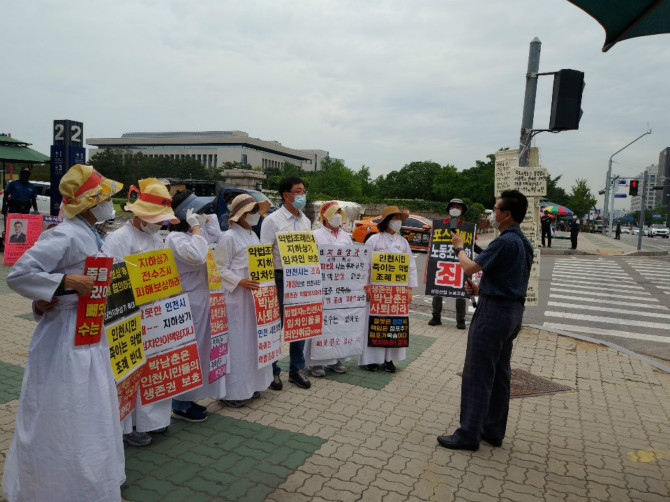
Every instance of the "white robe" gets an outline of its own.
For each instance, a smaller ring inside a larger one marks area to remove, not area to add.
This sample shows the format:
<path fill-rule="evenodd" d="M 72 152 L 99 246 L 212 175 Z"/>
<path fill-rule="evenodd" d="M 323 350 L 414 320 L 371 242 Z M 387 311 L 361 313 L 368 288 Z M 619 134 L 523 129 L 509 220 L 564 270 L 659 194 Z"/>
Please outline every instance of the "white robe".
<path fill-rule="evenodd" d="M 216 218 L 210 215 L 210 221 L 201 228 L 201 235 L 195 235 L 190 232 L 170 232 L 166 239 L 166 245 L 173 251 L 182 286 L 184 292 L 188 293 L 203 380 L 203 385 L 194 389 L 174 397 L 181 401 L 194 401 L 210 397 L 221 399 L 226 395 L 225 376 L 212 383 L 208 383 L 211 346 L 211 333 L 208 279 L 206 260 L 209 248 L 208 244 L 218 240 L 221 233 Z"/>
<path fill-rule="evenodd" d="M 159 233 L 152 233 L 144 232 L 134 227 L 131 219 L 123 226 L 106 236 L 103 246 L 103 251 L 108 255 L 112 256 L 120 262 L 125 257 L 130 255 L 163 249 L 165 246 Z M 167 399 L 146 405 L 142 405 L 141 398 L 138 392 L 135 409 L 122 421 L 123 434 L 132 433 L 134 425 L 138 432 L 149 432 L 169 426 L 171 415 L 171 400 Z"/>
<path fill-rule="evenodd" d="M 317 246 L 326 245 L 337 245 L 344 246 L 353 245 L 353 244 L 350 234 L 340 229 L 336 235 L 330 230 L 324 226 L 323 226 L 313 232 L 314 238 Z M 306 340 L 305 349 L 305 358 L 306 366 L 323 366 L 336 364 L 338 360 L 334 359 L 322 360 L 312 359 L 311 355 L 312 349 L 312 345 L 317 341 L 313 338 Z"/>
<path fill-rule="evenodd" d="M 120 486 L 125 480 L 124 456 L 116 388 L 110 362 L 109 349 L 104 333 L 99 344 L 74 347 L 78 297 L 74 294 L 59 296 L 56 309 L 40 317 L 32 339 L 24 373 L 14 436 L 6 460 L 3 481 L 4 496 L 11 502 L 25 501 L 76 502 L 121 500 Z M 80 216 L 66 221 L 42 234 L 37 243 L 18 260 L 7 277 L 7 283 L 16 292 L 33 300 L 50 300 L 57 289 L 64 274 L 83 274 L 86 256 L 98 256 L 98 242 L 92 228 Z"/>
<path fill-rule="evenodd" d="M 273 378 L 271 364 L 259 369 L 257 361 L 258 355 L 255 307 L 251 291 L 238 286 L 240 280 L 249 277 L 247 246 L 261 244 L 254 231 L 249 231 L 234 223 L 223 235 L 216 247 L 215 255 L 225 291 L 229 326 L 229 359 L 231 363 L 231 372 L 226 377 L 226 400 L 243 400 L 252 397 L 254 392 L 266 390 Z"/>
<path fill-rule="evenodd" d="M 371 247 L 373 251 L 409 254 L 410 258 L 409 263 L 409 275 L 408 284 L 410 288 L 418 287 L 416 263 L 410 247 L 408 241 L 398 233 L 392 235 L 387 232 L 373 234 L 365 244 Z M 367 346 L 367 338 L 364 338 L 363 347 L 363 352 L 359 359 L 359 365 L 376 364 L 381 364 L 386 361 L 403 361 L 406 357 L 406 348 L 379 348 Z M 367 316 L 369 318 L 369 309 Z"/>

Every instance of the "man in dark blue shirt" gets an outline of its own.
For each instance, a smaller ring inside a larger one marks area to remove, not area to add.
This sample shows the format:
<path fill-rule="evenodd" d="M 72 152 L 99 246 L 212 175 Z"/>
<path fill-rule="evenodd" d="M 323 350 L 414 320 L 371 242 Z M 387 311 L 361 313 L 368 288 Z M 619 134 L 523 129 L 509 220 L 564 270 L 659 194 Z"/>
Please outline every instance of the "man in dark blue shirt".
<path fill-rule="evenodd" d="M 481 297 L 470 326 L 462 380 L 460 426 L 452 435 L 437 436 L 439 444 L 449 449 L 478 450 L 481 439 L 494 446 L 500 446 L 505 435 L 510 396 L 511 358 L 513 343 L 521 328 L 526 290 L 533 259 L 533 247 L 522 233 L 519 225 L 524 219 L 528 206 L 527 197 L 515 190 L 510 190 L 502 193 L 495 205 L 491 218 L 492 226 L 502 232 L 473 262 L 463 251 L 463 242 L 458 235 L 452 236 L 455 253 L 464 271 L 468 276 L 483 270 L 483 275 L 479 287 L 473 283 L 469 283 L 473 293 Z"/>
<path fill-rule="evenodd" d="M 16 213 L 29 214 L 31 205 L 36 212 L 37 210 L 37 190 L 34 184 L 30 183 L 29 179 L 32 171 L 28 168 L 23 168 L 20 173 L 20 178 L 9 182 L 4 192 L 2 211 L 5 216 L 8 213 Z"/>

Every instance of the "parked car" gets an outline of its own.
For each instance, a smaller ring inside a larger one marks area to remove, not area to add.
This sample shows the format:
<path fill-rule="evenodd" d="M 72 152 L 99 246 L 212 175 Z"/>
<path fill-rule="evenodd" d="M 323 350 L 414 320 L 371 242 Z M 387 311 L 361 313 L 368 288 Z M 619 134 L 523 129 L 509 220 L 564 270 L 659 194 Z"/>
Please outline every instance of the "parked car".
<path fill-rule="evenodd" d="M 647 237 L 652 237 L 659 236 L 665 238 L 670 238 L 670 230 L 663 224 L 653 224 L 647 228 Z"/>
<path fill-rule="evenodd" d="M 229 205 L 235 197 L 241 194 L 248 194 L 252 196 L 259 202 L 267 201 L 271 204 L 264 216 L 269 214 L 276 210 L 275 205 L 262 193 L 256 190 L 240 188 L 225 187 L 220 189 L 213 205 L 213 211 L 217 216 L 222 231 L 228 230 Z M 254 232 L 259 236 L 262 222 L 262 218 L 253 228 Z"/>
<path fill-rule="evenodd" d="M 40 181 L 30 181 L 36 187 L 37 193 L 36 200 L 37 198 L 37 209 L 40 215 L 50 215 L 50 194 L 51 190 L 50 186 L 50 182 Z"/>
<path fill-rule="evenodd" d="M 410 214 L 408 218 L 404 221 L 400 231 L 402 236 L 408 240 L 411 248 L 423 250 L 427 251 L 432 230 L 432 222 L 424 217 L 418 215 Z M 354 229 L 352 233 L 352 239 L 357 242 L 363 243 L 367 241 L 371 235 L 379 232 L 377 225 L 381 220 L 381 216 L 366 220 L 358 220 L 354 222 Z"/>

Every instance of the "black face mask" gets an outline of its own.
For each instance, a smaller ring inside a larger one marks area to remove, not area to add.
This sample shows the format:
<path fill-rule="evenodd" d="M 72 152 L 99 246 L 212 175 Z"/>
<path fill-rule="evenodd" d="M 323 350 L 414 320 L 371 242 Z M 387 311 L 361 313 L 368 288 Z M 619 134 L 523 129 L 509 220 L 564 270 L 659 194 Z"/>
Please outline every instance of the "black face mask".
<path fill-rule="evenodd" d="M 30 175 L 26 175 L 22 174 L 20 176 L 20 181 L 24 182 L 25 183 L 29 182 Z"/>

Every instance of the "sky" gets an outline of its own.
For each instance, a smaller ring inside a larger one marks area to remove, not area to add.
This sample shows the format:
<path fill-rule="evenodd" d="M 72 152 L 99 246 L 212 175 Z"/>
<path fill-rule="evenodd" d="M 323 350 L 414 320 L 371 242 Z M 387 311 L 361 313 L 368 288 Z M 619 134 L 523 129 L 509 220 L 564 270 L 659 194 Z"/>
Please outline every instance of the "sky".
<path fill-rule="evenodd" d="M 585 178 L 594 193 L 604 188 L 609 156 L 651 128 L 652 132 L 614 157 L 613 174 L 635 176 L 647 166 L 658 163 L 659 152 L 670 145 L 670 34 L 626 40 L 602 54 L 605 32 L 596 21 L 566 0 L 462 1 L 444 0 L 390 1 L 248 0 L 241 2 L 222 0 L 175 1 L 169 0 L 89 0 L 1 2 L 0 37 L 2 44 L 0 131 L 33 144 L 34 148 L 48 155 L 54 119 L 83 121 L 85 138 L 119 137 L 126 132 L 241 130 L 253 137 L 280 142 L 287 147 L 326 150 L 355 171 L 366 164 L 375 176 L 399 169 L 412 161 L 431 161 L 465 170 L 502 147 L 518 148 L 529 46 L 535 36 L 542 41 L 540 73 L 572 68 L 586 73 L 580 130 L 538 134 L 533 142 L 540 150 L 541 162 L 568 192 L 577 178 Z M 539 79 L 534 128 L 548 128 L 553 77 L 544 76 Z"/>

